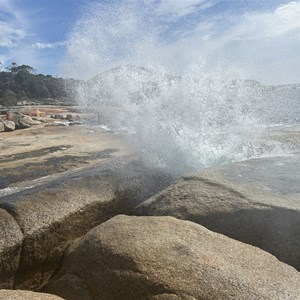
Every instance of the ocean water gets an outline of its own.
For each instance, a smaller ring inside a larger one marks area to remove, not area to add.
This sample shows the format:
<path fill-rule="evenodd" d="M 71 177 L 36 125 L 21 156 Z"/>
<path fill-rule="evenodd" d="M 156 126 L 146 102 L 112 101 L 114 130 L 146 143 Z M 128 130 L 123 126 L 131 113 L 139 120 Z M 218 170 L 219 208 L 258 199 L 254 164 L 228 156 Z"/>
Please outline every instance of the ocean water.
<path fill-rule="evenodd" d="M 273 128 L 282 130 L 300 122 L 300 85 L 262 85 L 254 78 L 246 79 L 242 67 L 234 64 L 229 66 L 210 55 L 212 51 L 209 47 L 198 54 L 194 47 L 183 46 L 170 34 L 166 43 L 167 25 L 152 17 L 150 11 L 141 11 L 137 1 L 113 1 L 110 5 L 97 3 L 87 7 L 71 33 L 69 39 L 64 67 L 66 76 L 79 77 L 85 80 L 72 88 L 77 103 L 86 111 L 94 115 L 93 122 L 111 129 L 128 133 L 124 135 L 133 149 L 143 154 L 144 160 L 149 164 L 166 167 L 176 174 L 212 166 L 264 156 L 281 155 L 289 152 L 288 146 L 266 138 L 268 131 Z"/>

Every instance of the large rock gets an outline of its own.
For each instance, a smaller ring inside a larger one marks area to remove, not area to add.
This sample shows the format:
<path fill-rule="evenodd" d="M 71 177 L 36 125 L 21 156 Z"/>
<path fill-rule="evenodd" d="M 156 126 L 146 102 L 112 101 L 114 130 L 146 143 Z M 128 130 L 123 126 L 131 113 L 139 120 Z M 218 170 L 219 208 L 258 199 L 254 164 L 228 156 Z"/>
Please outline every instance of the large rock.
<path fill-rule="evenodd" d="M 284 264 L 268 253 L 249 245 L 231 239 L 225 236 L 212 232 L 201 226 L 192 222 L 179 220 L 171 217 L 139 217 L 117 216 L 95 228 L 68 248 L 63 260 L 62 268 L 45 289 L 45 291 L 59 295 L 69 300 L 126 299 L 203 299 L 216 300 L 237 299 L 241 300 L 258 299 L 270 300 L 293 299 L 300 299 L 300 273 L 290 266 Z M 77 285 L 81 280 L 81 286 L 86 286 L 91 295 L 90 298 L 77 298 Z"/>
<path fill-rule="evenodd" d="M 16 126 L 15 127 L 15 123 L 12 121 L 5 120 L 1 120 L 1 122 L 4 126 L 5 131 L 7 132 L 14 131 Z"/>
<path fill-rule="evenodd" d="M 32 121 L 31 117 L 23 115 L 23 114 L 16 112 L 7 112 L 6 119 L 9 121 L 13 121 L 15 124 L 16 129 L 23 129 L 31 127 L 32 125 L 33 119 Z"/>
<path fill-rule="evenodd" d="M 64 119 L 64 116 L 60 114 L 55 114 L 54 117 L 54 119 Z"/>
<path fill-rule="evenodd" d="M 0 132 L 4 132 L 5 130 L 5 128 L 3 123 L 1 119 L 0 120 Z"/>
<path fill-rule="evenodd" d="M 42 123 L 38 120 L 33 120 L 30 116 L 24 115 L 23 117 L 23 121 L 32 126 L 35 125 L 39 125 Z"/>
<path fill-rule="evenodd" d="M 39 122 L 39 124 L 43 123 L 47 123 L 49 120 L 49 119 L 45 117 L 40 116 L 38 117 L 32 117 L 32 120 L 35 121 Z"/>
<path fill-rule="evenodd" d="M 0 289 L 9 288 L 13 288 L 14 282 L 14 278 L 19 265 L 20 256 L 23 237 L 22 233 L 18 225 L 15 221 L 11 215 L 4 210 L 0 208 Z"/>
<path fill-rule="evenodd" d="M 288 157 L 264 158 L 251 160 L 210 169 L 183 177 L 164 191 L 146 201 L 134 210 L 133 214 L 138 215 L 173 216 L 177 218 L 189 220 L 203 225 L 209 229 L 226 235 L 233 238 L 259 247 L 271 253 L 281 260 L 300 270 L 300 155 L 296 155 Z"/>
<path fill-rule="evenodd" d="M 25 121 L 28 125 L 32 126 L 34 124 L 34 120 L 29 116 L 25 115 L 22 115 L 22 119 L 24 123 Z"/>
<path fill-rule="evenodd" d="M 57 296 L 44 293 L 38 293 L 29 291 L 19 290 L 0 290 L 0 300 L 62 300 L 64 299 Z"/>
<path fill-rule="evenodd" d="M 62 255 L 69 242 L 83 235 L 92 228 L 117 214 L 128 213 L 138 204 L 165 187 L 170 183 L 170 177 L 158 170 L 148 169 L 139 162 L 129 158 L 120 158 L 102 164 L 96 168 L 79 172 L 70 177 L 60 178 L 46 185 L 14 195 L 3 197 L 0 201 L 0 207 L 6 209 L 15 219 L 19 225 L 24 235 L 24 240 L 19 268 L 15 280 L 15 288 L 37 290 L 47 282 L 59 266 Z"/>

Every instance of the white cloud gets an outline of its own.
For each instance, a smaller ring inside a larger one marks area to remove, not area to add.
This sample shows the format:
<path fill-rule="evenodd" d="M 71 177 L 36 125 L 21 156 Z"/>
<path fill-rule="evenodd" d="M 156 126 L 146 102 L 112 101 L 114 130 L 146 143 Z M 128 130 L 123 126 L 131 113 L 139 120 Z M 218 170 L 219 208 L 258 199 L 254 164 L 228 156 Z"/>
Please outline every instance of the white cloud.
<path fill-rule="evenodd" d="M 65 42 L 61 42 L 47 43 L 35 42 L 37 43 L 32 44 L 32 46 L 33 48 L 41 50 L 46 49 L 51 49 L 62 46 L 66 44 Z"/>
<path fill-rule="evenodd" d="M 16 46 L 11 40 L 5 41 L 7 40 L 0 40 L 0 47 L 5 48 L 11 48 Z"/>
<path fill-rule="evenodd" d="M 266 18 L 265 22 L 267 31 L 268 34 L 273 36 L 285 34 L 290 32 L 294 30 L 300 29 L 300 2 L 293 1 L 285 5 L 283 5 L 276 9 L 273 14 L 269 14 Z"/>
<path fill-rule="evenodd" d="M 299 76 L 295 70 L 300 69 L 300 60 L 298 54 L 300 51 L 300 1 L 291 1 L 291 2 L 283 4 L 274 9 L 267 12 L 248 12 L 241 14 L 235 14 L 221 13 L 209 18 L 205 18 L 196 26 L 184 35 L 181 34 L 175 42 L 168 45 L 166 51 L 168 56 L 173 53 L 180 58 L 174 65 L 179 64 L 186 66 L 193 63 L 200 63 L 205 70 L 214 70 L 223 72 L 231 69 L 243 77 L 250 78 L 254 78 L 265 83 L 299 82 Z"/>
<path fill-rule="evenodd" d="M 234 21 L 232 25 L 224 29 L 220 25 L 227 16 L 223 16 L 222 22 L 212 20 L 213 24 L 211 27 L 211 39 L 202 45 L 204 50 L 210 49 L 209 54 L 213 59 L 218 59 L 224 66 L 232 66 L 240 71 L 243 77 L 254 78 L 265 83 L 280 83 L 299 82 L 299 76 L 296 71 L 300 69 L 300 60 L 298 54 L 300 51 L 300 1 L 291 1 L 291 2 L 283 4 L 274 9 L 267 12 L 247 12 L 241 16 L 229 16 Z"/>
<path fill-rule="evenodd" d="M 39 11 L 34 9 L 34 6 L 30 8 L 21 8 L 17 0 L 0 0 L 0 60 L 2 64 L 2 68 L 9 65 L 11 62 L 15 62 L 19 64 L 28 64 L 43 72 L 50 69 L 53 70 L 50 72 L 56 72 L 57 64 L 57 56 L 54 50 L 51 56 L 45 51 L 40 51 L 43 49 L 54 49 L 63 45 L 65 43 L 60 41 L 51 43 L 36 41 L 38 38 L 35 33 L 37 27 L 40 21 Z"/>
<path fill-rule="evenodd" d="M 26 20 L 23 16 L 21 11 L 14 5 L 13 0 L 0 0 L 0 60 L 2 64 L 2 68 L 6 66 L 17 58 L 14 54 L 17 49 L 25 40 L 27 36 L 27 24 Z"/>
<path fill-rule="evenodd" d="M 81 76 L 86 78 L 103 70 L 121 64 L 133 64 L 151 67 L 160 67 L 170 72 L 188 72 L 192 69 L 204 74 L 210 73 L 232 73 L 243 78 L 256 79 L 264 83 L 296 82 L 300 80 L 296 70 L 300 68 L 300 59 L 298 54 L 300 50 L 300 1 L 290 1 L 272 9 L 266 10 L 246 11 L 230 9 L 230 5 L 234 6 L 234 1 L 228 1 L 228 9 L 222 10 L 216 8 L 213 14 L 208 14 L 202 9 L 221 1 L 187 0 L 149 0 L 145 5 L 148 10 L 133 6 L 129 12 L 120 6 L 112 7 L 109 15 L 105 10 L 92 7 L 90 15 L 84 16 L 78 23 L 67 46 L 68 57 L 67 61 L 69 76 Z M 197 11 L 200 17 L 196 23 L 198 15 L 185 19 L 183 25 L 181 18 Z M 86 63 L 84 71 L 78 72 L 79 67 L 82 71 L 82 62 Z M 149 12 L 152 19 L 148 20 Z"/>
<path fill-rule="evenodd" d="M 0 23 L 0 47 L 6 48 L 10 48 L 14 47 L 26 37 L 26 33 L 24 20 L 18 10 L 13 7 L 11 3 L 5 0 L 0 0 L 0 16 L 2 16 Z"/>
<path fill-rule="evenodd" d="M 156 3 L 155 2 L 156 6 L 155 11 L 159 16 L 169 15 L 178 18 L 194 13 L 202 9 L 206 9 L 214 5 L 216 1 L 208 0 L 160 0 L 158 4 Z"/>
<path fill-rule="evenodd" d="M 239 25 L 239 29 L 236 31 L 237 39 L 254 39 L 269 38 L 276 37 L 288 34 L 295 31 L 300 30 L 300 1 L 293 1 L 286 4 L 280 6 L 272 12 L 264 13 L 258 13 L 246 14 Z"/>

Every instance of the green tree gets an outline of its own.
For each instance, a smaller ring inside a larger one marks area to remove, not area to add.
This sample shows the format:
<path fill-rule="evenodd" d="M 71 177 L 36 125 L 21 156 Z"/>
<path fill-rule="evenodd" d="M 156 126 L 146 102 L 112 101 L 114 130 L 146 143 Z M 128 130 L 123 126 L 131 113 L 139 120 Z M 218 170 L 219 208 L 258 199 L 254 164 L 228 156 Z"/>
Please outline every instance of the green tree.
<path fill-rule="evenodd" d="M 48 103 L 50 98 L 56 101 L 64 102 L 69 96 L 71 91 L 67 91 L 66 86 L 69 87 L 71 82 L 78 82 L 74 80 L 72 81 L 61 78 L 52 77 L 51 75 L 36 74 L 35 69 L 29 65 L 23 64 L 19 66 L 13 61 L 5 71 L 0 72 L 0 104 L 7 106 L 14 105 L 18 102 L 25 99 L 40 103 Z"/>
<path fill-rule="evenodd" d="M 17 69 L 18 71 L 17 67 L 17 63 L 16 62 L 12 62 L 10 66 L 6 68 L 7 70 L 13 73 L 17 73 Z"/>
<path fill-rule="evenodd" d="M 18 101 L 17 100 L 16 94 L 12 91 L 10 90 L 6 90 L 3 95 L 2 100 L 1 98 L 0 104 L 6 106 L 12 106 L 16 105 Z"/>

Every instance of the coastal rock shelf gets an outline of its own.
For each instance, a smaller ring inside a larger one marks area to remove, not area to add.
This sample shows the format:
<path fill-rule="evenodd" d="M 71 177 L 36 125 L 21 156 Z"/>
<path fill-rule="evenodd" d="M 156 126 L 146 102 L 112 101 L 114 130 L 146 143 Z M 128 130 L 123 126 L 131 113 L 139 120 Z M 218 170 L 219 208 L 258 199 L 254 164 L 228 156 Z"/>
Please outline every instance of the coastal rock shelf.
<path fill-rule="evenodd" d="M 144 164 L 138 154 L 133 154 L 120 133 L 111 133 L 92 126 L 31 128 L 3 134 L 0 138 L 0 147 L 5 153 L 0 160 L 0 299 L 61 299 L 48 294 L 17 291 L 17 288 L 54 294 L 67 300 L 135 299 L 148 300 L 238 299 L 300 300 L 300 183 L 300 153 L 294 153 L 284 157 L 260 158 L 207 169 L 183 176 L 176 180 L 164 171 Z M 284 139 L 298 137 L 298 133 L 284 134 Z M 293 145 L 293 150 L 299 146 L 297 140 Z"/>
<path fill-rule="evenodd" d="M 57 179 L 35 188 L 4 197 L 0 200 L 1 228 L 1 288 L 7 288 L 36 290 L 57 295 L 67 300 L 134 299 L 251 299 L 300 299 L 300 273 L 292 267 L 299 268 L 299 154 L 291 156 L 256 159 L 209 169 L 184 176 L 168 187 L 173 179 L 160 171 L 150 169 L 131 156 L 116 158 Z M 134 214 L 141 216 L 128 216 Z"/>

